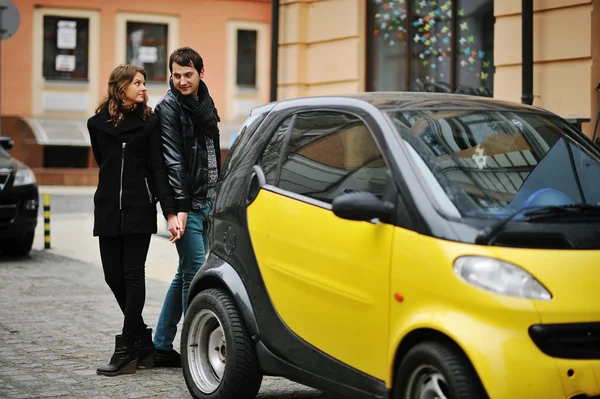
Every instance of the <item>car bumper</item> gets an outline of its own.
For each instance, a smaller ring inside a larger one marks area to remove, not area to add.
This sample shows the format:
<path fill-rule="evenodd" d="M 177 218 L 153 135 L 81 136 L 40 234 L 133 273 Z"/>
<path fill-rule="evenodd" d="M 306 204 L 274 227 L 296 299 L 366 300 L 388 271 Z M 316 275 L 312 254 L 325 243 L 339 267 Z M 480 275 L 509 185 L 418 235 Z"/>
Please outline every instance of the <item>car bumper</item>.
<path fill-rule="evenodd" d="M 600 359 L 568 359 L 549 356 L 543 352 L 532 339 L 528 331 L 528 327 L 523 325 L 524 318 L 516 318 L 517 323 L 511 327 L 505 324 L 501 327 L 481 320 L 479 326 L 471 326 L 470 331 L 458 328 L 454 331 L 461 331 L 455 338 L 470 358 L 491 399 L 528 398 L 561 399 L 579 398 L 600 396 Z"/>
<path fill-rule="evenodd" d="M 2 192 L 0 196 L 0 238 L 17 237 L 35 231 L 38 222 L 39 204 L 39 196 L 37 187 L 33 186 L 23 186 L 25 187 L 14 188 L 8 192 Z"/>

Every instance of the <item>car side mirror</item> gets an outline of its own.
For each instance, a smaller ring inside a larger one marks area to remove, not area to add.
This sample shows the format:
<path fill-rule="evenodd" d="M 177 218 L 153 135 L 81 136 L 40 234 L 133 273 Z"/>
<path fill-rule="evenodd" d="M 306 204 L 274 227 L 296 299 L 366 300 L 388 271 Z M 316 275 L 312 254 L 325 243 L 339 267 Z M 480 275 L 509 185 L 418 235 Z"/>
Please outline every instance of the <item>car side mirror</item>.
<path fill-rule="evenodd" d="M 3 136 L 5 137 L 0 137 L 0 144 L 5 150 L 9 150 L 13 148 L 14 144 L 14 140 L 12 138 Z"/>
<path fill-rule="evenodd" d="M 257 165 L 254 165 L 250 178 L 249 184 L 247 192 L 247 205 L 250 205 L 258 195 L 259 192 L 262 186 L 266 184 L 266 178 L 263 171 L 261 167 Z"/>
<path fill-rule="evenodd" d="M 370 221 L 373 219 L 378 219 L 384 221 L 390 220 L 393 215 L 394 209 L 394 205 L 388 202 L 384 202 L 377 198 L 374 194 L 366 192 L 354 192 L 341 195 L 335 198 L 332 203 L 332 210 L 335 215 L 344 219 L 360 221 Z"/>

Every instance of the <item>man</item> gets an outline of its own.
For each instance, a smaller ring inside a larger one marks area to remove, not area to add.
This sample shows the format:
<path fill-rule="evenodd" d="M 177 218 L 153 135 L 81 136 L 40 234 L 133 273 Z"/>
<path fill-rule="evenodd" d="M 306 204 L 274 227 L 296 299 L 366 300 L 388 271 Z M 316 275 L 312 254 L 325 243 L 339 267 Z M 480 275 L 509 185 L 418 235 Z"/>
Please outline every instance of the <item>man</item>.
<path fill-rule="evenodd" d="M 177 204 L 180 230 L 172 230 L 179 257 L 178 268 L 167 293 L 155 330 L 154 343 L 156 350 L 155 367 L 181 367 L 180 354 L 172 348 L 177 329 L 177 325 L 185 311 L 188 290 L 193 277 L 205 261 L 208 245 L 208 217 L 221 163 L 219 135 L 217 124 L 220 120 L 213 101 L 203 80 L 205 70 L 201 56 L 194 50 L 185 46 L 174 51 L 169 57 L 169 68 L 171 73 L 170 88 L 156 106 L 155 111 L 159 118 L 163 148 L 163 153 L 170 183 Z"/>

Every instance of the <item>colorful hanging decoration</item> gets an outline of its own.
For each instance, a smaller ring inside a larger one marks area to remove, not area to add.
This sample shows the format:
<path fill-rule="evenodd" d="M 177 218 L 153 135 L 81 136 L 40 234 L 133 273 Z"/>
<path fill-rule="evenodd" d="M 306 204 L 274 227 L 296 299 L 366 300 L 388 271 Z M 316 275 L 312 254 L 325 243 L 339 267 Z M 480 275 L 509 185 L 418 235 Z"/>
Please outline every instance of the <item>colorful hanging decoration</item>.
<path fill-rule="evenodd" d="M 419 0 L 412 0 L 411 35 L 414 31 L 413 43 L 411 47 L 411 56 L 420 59 L 420 72 L 411 74 L 424 77 L 424 82 L 419 78 L 415 78 L 416 86 L 426 83 L 449 88 L 448 79 L 450 75 L 450 64 L 452 60 L 452 41 L 451 22 L 452 4 L 450 0 L 431 1 Z"/>
<path fill-rule="evenodd" d="M 407 32 L 406 27 L 406 22 L 407 16 L 405 0 L 390 0 L 386 1 L 382 0 L 373 0 L 378 6 L 378 11 L 375 16 L 374 33 L 375 36 L 382 36 L 383 38 L 389 46 L 394 46 L 398 40 L 404 40 Z"/>
<path fill-rule="evenodd" d="M 465 14 L 463 9 L 457 9 L 456 40 L 453 40 L 451 26 L 453 18 L 452 12 L 453 8 L 452 0 L 372 0 L 377 5 L 374 24 L 374 36 L 381 37 L 389 46 L 393 46 L 399 41 L 412 40 L 411 55 L 419 60 L 422 69 L 420 73 L 415 75 L 425 76 L 425 80 L 430 83 L 443 83 L 450 74 L 450 64 L 456 59 L 457 67 L 465 69 L 477 77 L 481 84 L 478 91 L 482 94 L 487 91 L 489 77 L 492 72 L 492 64 L 483 50 L 480 41 L 470 29 L 469 22 L 464 19 Z M 412 1 L 412 16 L 407 15 L 407 1 Z M 407 37 L 408 30 L 407 25 L 410 24 L 411 38 Z M 417 77 L 416 84 L 424 83 Z M 454 50 L 453 43 L 458 47 Z"/>

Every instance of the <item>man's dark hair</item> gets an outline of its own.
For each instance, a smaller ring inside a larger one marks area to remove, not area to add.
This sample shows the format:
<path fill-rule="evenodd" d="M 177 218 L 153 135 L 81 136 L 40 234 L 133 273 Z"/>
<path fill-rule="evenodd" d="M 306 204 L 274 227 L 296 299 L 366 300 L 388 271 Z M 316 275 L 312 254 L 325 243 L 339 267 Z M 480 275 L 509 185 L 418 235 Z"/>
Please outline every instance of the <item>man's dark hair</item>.
<path fill-rule="evenodd" d="M 202 57 L 193 49 L 189 47 L 183 47 L 177 49 L 172 52 L 169 59 L 169 69 L 172 75 L 173 70 L 172 66 L 174 62 L 182 66 L 193 66 L 197 71 L 200 75 L 201 70 L 204 66 Z"/>

